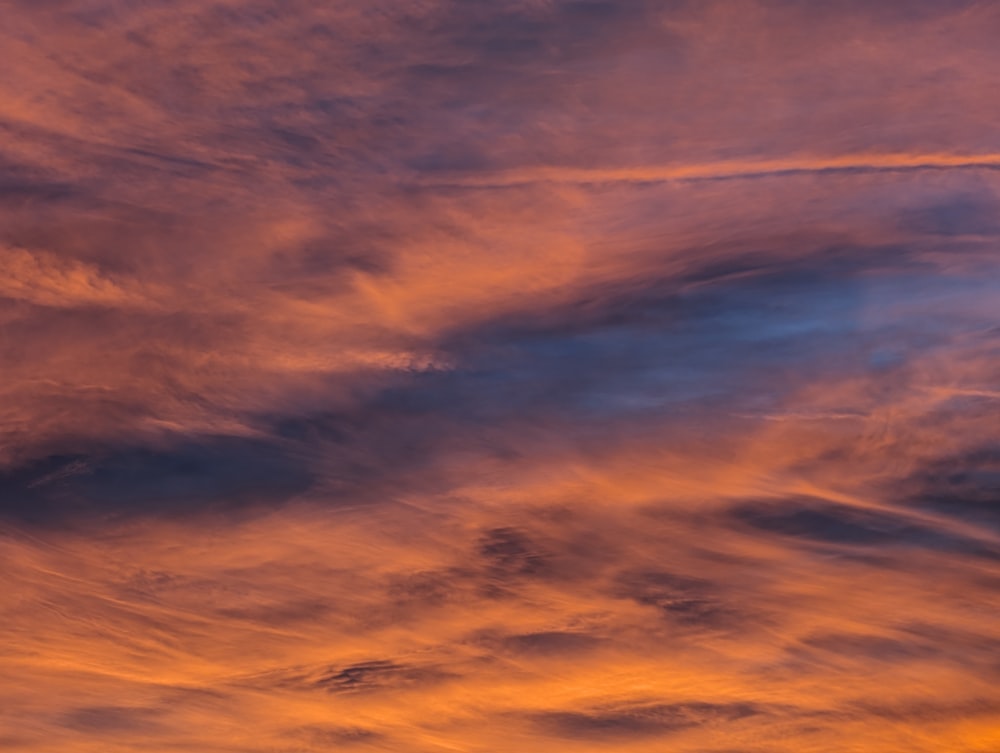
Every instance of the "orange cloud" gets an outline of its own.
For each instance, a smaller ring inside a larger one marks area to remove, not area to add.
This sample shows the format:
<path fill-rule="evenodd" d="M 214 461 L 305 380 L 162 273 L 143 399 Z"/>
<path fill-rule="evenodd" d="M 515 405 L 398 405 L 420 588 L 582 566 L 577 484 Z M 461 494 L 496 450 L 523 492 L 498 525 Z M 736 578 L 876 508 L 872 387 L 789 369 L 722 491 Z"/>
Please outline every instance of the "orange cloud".
<path fill-rule="evenodd" d="M 0 39 L 11 60 L 0 82 L 0 554 L 0 749 L 16 751 L 471 751 L 855 751 L 988 753 L 997 749 L 998 415 L 996 325 L 998 310 L 997 6 L 984 2 L 521 0 L 506 3 L 231 0 L 125 3 L 106 0 L 10 1 Z"/>

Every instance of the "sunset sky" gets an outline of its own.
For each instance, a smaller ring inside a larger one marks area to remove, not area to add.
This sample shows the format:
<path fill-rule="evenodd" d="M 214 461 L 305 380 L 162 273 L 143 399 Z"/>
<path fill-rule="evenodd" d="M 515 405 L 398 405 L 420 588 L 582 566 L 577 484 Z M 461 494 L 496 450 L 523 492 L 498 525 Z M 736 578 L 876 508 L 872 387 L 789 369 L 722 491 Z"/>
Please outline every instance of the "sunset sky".
<path fill-rule="evenodd" d="M 14 753 L 998 753 L 1000 745 L 1000 2 L 977 0 L 2 0 L 0 25 L 0 751 Z"/>

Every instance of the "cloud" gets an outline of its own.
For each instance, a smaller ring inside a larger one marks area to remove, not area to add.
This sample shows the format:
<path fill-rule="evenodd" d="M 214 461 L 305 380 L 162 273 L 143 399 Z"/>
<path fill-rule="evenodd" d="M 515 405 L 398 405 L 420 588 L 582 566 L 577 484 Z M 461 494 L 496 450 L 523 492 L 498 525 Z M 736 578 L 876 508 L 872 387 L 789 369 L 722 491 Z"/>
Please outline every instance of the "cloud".
<path fill-rule="evenodd" d="M 601 170 L 546 169 L 542 168 L 492 177 L 479 175 L 470 180 L 455 179 L 462 185 L 504 186 L 538 182 L 594 184 L 611 183 L 651 183 L 677 181 L 716 181 L 786 176 L 804 173 L 853 173 L 898 172 L 949 169 L 991 170 L 1000 168 L 1000 155 L 988 154 L 967 156 L 942 154 L 905 155 L 844 156 L 828 160 L 791 160 L 767 162 L 722 163 L 705 165 L 649 166 Z"/>
<path fill-rule="evenodd" d="M 64 262 L 50 254 L 32 253 L 24 249 L 9 248 L 0 250 L 0 254 L 6 273 L 0 292 L 0 297 L 16 301 L 22 301 L 43 306 L 63 307 L 96 306 L 121 307 L 141 306 L 145 298 L 137 291 L 129 291 L 100 273 L 97 269 L 79 262 Z"/>
<path fill-rule="evenodd" d="M 749 704 L 690 703 L 686 704 L 656 705 L 583 713 L 556 712 L 539 715 L 538 722 L 545 728 L 562 737 L 591 739 L 596 738 L 629 738 L 634 736 L 661 735 L 705 724 L 737 721 L 763 712 Z"/>
<path fill-rule="evenodd" d="M 0 85 L 0 552 L 6 584 L 0 599 L 0 744 L 23 752 L 157 749 L 300 753 L 335 748 L 405 751 L 794 751 L 838 748 L 975 753 L 996 749 L 997 653 L 997 319 L 997 9 L 995 3 L 579 0 L 453 1 L 160 0 L 9 2 L 0 41 L 11 61 Z"/>
<path fill-rule="evenodd" d="M 160 450 L 110 448 L 87 455 L 51 456 L 0 475 L 4 501 L 0 509 L 6 516 L 47 524 L 70 522 L 74 516 L 85 522 L 96 510 L 105 515 L 134 516 L 166 511 L 174 514 L 184 511 L 284 501 L 308 489 L 313 480 L 305 460 L 271 442 L 246 438 L 220 437 Z"/>
<path fill-rule="evenodd" d="M 824 543 L 864 546 L 922 546 L 995 559 L 1000 553 L 986 541 L 967 538 L 927 526 L 898 514 L 843 505 L 836 505 L 804 499 L 776 503 L 772 502 L 750 503 L 739 506 L 732 512 L 736 519 L 762 530 Z"/>

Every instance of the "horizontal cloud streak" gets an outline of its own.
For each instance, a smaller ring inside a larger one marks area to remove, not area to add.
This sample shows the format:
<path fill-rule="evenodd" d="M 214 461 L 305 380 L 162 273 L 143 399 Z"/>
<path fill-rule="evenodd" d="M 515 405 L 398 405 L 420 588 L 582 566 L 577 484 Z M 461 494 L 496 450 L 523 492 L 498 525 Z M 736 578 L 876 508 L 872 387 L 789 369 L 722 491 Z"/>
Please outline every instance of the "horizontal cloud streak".
<path fill-rule="evenodd" d="M 470 177 L 456 176 L 451 180 L 437 178 L 429 181 L 430 185 L 457 185 L 486 187 L 514 186 L 535 183 L 599 184 L 606 183 L 642 183 L 698 181 L 719 181 L 787 176 L 805 173 L 861 173 L 900 172 L 949 169 L 968 170 L 1000 170 L 1000 154 L 961 155 L 933 154 L 867 155 L 841 155 L 827 159 L 799 159 L 763 161 L 722 162 L 697 165 L 655 166 L 646 165 L 634 167 L 580 169 L 566 168 L 537 168 L 493 175 L 476 174 Z"/>

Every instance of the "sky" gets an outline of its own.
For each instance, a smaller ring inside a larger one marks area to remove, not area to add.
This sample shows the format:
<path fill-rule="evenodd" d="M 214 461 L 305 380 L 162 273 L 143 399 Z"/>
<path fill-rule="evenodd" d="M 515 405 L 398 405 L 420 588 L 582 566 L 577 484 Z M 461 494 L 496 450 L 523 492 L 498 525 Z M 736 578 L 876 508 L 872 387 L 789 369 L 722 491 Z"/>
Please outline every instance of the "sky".
<path fill-rule="evenodd" d="M 0 749 L 14 753 L 315 753 L 329 751 L 416 753 L 994 753 L 1000 749 L 1000 87 L 1000 3 L 969 0 L 4 0 L 0 47 Z"/>

